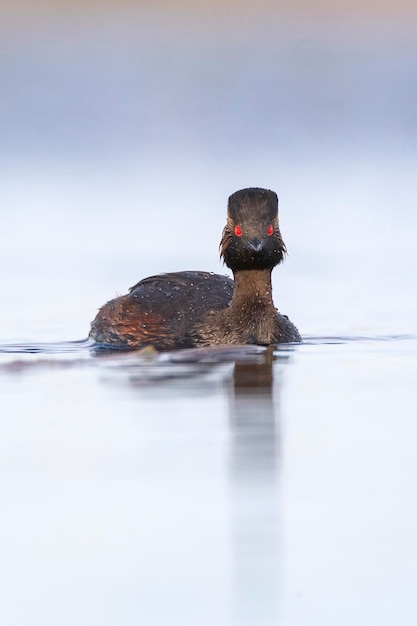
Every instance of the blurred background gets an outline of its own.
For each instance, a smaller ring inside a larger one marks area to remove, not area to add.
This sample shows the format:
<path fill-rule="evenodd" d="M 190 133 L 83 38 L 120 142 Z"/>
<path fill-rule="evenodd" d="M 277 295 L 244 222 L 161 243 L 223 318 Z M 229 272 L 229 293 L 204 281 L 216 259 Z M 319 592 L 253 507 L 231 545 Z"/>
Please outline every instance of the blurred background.
<path fill-rule="evenodd" d="M 14 0 L 0 5 L 0 342 L 21 342 L 17 347 L 0 346 L 0 491 L 1 623 L 10 626 L 178 626 L 414 626 L 417 622 L 415 592 L 417 553 L 415 374 L 417 296 L 416 281 L 417 253 L 417 4 L 403 1 L 206 1 L 136 2 Z M 165 354 L 153 361 L 135 353 L 103 358 L 64 341 L 85 338 L 98 307 L 142 278 L 159 272 L 198 269 L 226 273 L 217 251 L 230 193 L 248 185 L 272 188 L 279 194 L 281 228 L 290 256 L 273 273 L 274 301 L 310 341 L 244 357 L 245 352 L 200 364 L 200 351 Z M 41 354 L 25 342 L 58 342 Z"/>
<path fill-rule="evenodd" d="M 0 36 L 0 223 L 1 340 L 84 338 L 98 307 L 148 274 L 192 268 L 228 273 L 219 263 L 218 248 L 228 195 L 245 186 L 264 186 L 276 190 L 280 198 L 281 227 L 290 257 L 274 273 L 275 304 L 298 324 L 303 334 L 395 334 L 413 331 L 417 309 L 416 279 L 417 47 L 415 2 L 365 2 L 199 2 L 25 2 L 1 3 Z"/>

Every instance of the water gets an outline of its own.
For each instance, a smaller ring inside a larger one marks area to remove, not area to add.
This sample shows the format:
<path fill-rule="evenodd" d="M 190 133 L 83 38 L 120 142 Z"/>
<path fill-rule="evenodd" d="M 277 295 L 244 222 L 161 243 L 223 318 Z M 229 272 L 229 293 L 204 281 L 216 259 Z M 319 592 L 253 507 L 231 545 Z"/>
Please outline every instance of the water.
<path fill-rule="evenodd" d="M 1 624 L 82 626 L 131 624 L 197 626 L 414 625 L 416 621 L 416 423 L 415 416 L 417 292 L 415 79 L 417 53 L 414 15 L 376 15 L 288 13 L 283 9 L 223 14 L 186 8 L 122 9 L 109 3 L 99 9 L 32 12 L 2 7 L 1 33 L 0 260 L 1 536 Z M 99 306 L 145 276 L 165 271 L 198 269 L 219 272 L 218 248 L 228 194 L 247 185 L 268 186 L 279 193 L 281 228 L 290 256 L 273 274 L 274 301 L 299 327 L 305 342 L 297 346 L 155 353 L 102 353 L 84 338 Z"/>
<path fill-rule="evenodd" d="M 2 618 L 5 623 L 84 624 L 146 623 L 151 624 L 291 624 L 414 623 L 417 614 L 414 596 L 417 509 L 415 505 L 416 445 L 417 434 L 414 405 L 416 338 L 311 341 L 271 352 L 262 348 L 226 351 L 186 351 L 163 356 L 132 354 L 96 356 L 89 346 L 79 346 L 77 351 L 1 355 L 0 389 L 3 405 L 1 451 L 2 467 Z"/>

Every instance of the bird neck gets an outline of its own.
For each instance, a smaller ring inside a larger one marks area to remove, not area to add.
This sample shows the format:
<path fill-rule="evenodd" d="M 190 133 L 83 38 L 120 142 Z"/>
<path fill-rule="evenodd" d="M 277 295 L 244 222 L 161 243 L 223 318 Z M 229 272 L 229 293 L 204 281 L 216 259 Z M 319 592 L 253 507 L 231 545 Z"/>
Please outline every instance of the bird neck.
<path fill-rule="evenodd" d="M 253 310 L 269 308 L 274 308 L 272 296 L 271 271 L 270 268 L 265 270 L 242 270 L 234 272 L 234 287 L 233 296 L 231 304 L 233 308 L 237 307 L 245 309 L 249 307 Z"/>

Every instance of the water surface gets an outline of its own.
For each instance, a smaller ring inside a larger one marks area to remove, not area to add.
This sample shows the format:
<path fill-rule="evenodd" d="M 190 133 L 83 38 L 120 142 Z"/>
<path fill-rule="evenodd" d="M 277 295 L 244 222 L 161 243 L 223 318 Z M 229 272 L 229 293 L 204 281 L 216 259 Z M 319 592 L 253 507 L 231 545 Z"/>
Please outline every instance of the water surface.
<path fill-rule="evenodd" d="M 376 338 L 353 341 L 330 338 L 277 349 L 189 350 L 156 355 L 133 353 L 98 356 L 87 344 L 65 351 L 1 352 L 0 389 L 3 404 L 1 449 L 2 469 L 2 618 L 5 623 L 40 624 L 220 624 L 292 624 L 414 623 L 417 615 L 414 595 L 417 508 L 415 504 L 416 427 L 414 406 L 416 337 Z"/>

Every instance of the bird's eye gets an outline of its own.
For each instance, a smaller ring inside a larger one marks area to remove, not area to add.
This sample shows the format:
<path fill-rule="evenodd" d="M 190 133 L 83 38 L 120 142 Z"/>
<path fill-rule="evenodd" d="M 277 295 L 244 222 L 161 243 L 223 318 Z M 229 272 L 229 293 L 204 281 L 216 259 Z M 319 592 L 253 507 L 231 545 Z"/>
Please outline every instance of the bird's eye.
<path fill-rule="evenodd" d="M 267 230 L 268 237 L 269 236 L 271 236 L 273 234 L 274 230 L 273 225 L 270 225 Z"/>
<path fill-rule="evenodd" d="M 240 226 L 238 225 L 236 225 L 234 231 L 236 236 L 240 237 L 241 235 L 242 237 L 242 230 Z"/>

